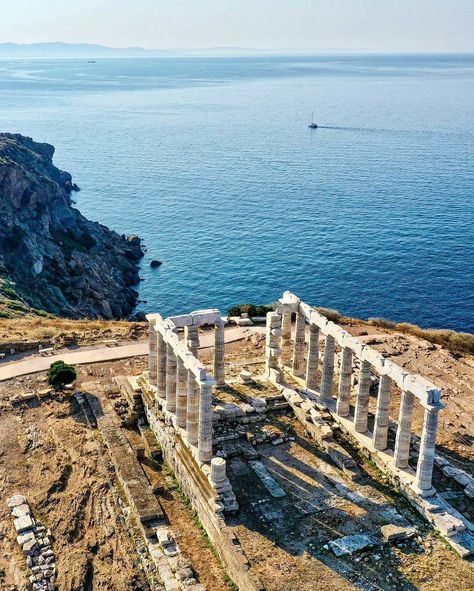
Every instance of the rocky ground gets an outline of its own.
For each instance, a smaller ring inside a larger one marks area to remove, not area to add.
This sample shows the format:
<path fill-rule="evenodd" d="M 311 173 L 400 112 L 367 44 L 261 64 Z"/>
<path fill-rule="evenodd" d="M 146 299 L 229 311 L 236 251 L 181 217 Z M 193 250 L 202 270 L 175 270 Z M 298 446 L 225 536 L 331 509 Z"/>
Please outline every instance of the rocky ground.
<path fill-rule="evenodd" d="M 9 318 L 29 313 L 44 316 L 44 310 L 57 315 L 75 318 L 122 318 L 129 315 L 137 302 L 138 294 L 133 287 L 139 282 L 138 262 L 143 254 L 138 236 L 123 237 L 95 222 L 88 221 L 73 205 L 71 194 L 76 188 L 70 174 L 53 166 L 54 147 L 17 134 L 0 133 L 0 317 Z"/>
<path fill-rule="evenodd" d="M 368 462 L 358 459 L 365 478 L 356 484 L 347 481 L 306 435 L 303 428 L 285 411 L 276 411 L 262 431 L 283 433 L 287 440 L 279 445 L 259 445 L 260 459 L 286 495 L 280 498 L 272 497 L 248 462 L 239 457 L 229 461 L 229 471 L 241 508 L 240 518 L 230 522 L 268 591 L 312 591 L 316 589 L 418 589 L 427 591 L 450 588 L 465 591 L 472 588 L 472 563 L 460 559 L 386 483 Z M 105 450 L 73 401 L 66 395 L 63 399 L 46 397 L 19 404 L 10 402 L 18 393 L 41 392 L 46 388 L 43 374 L 0 383 L 0 499 L 19 493 L 26 497 L 37 520 L 51 530 L 60 591 L 148 589 L 139 565 L 139 558 L 125 528 L 117 502 L 117 490 Z M 472 470 L 472 419 L 474 415 L 474 368 L 471 357 L 460 357 L 413 337 L 358 324 L 345 327 L 411 370 L 423 374 L 443 389 L 447 407 L 443 412 L 440 433 L 440 447 L 456 462 Z M 160 495 L 160 501 L 181 546 L 209 591 L 224 591 L 228 587 L 222 570 L 168 473 L 144 463 L 143 468 Z M 375 531 L 385 523 L 393 523 L 396 518 L 417 529 L 417 536 L 411 541 L 365 550 L 353 557 L 337 557 L 325 547 L 329 541 L 343 535 Z M 0 509 L 0 587 L 9 591 L 27 589 L 27 565 L 16 541 L 10 509 L 2 502 Z M 250 333 L 245 340 L 227 346 L 228 378 L 235 378 L 243 368 L 257 375 L 262 369 L 264 335 Z M 79 367 L 78 389 L 82 381 L 98 380 L 111 392 L 113 375 L 140 374 L 146 367 L 146 357 Z M 218 394 L 222 403 L 247 394 L 247 389 L 234 386 Z M 253 396 L 275 396 L 274 391 L 257 385 Z M 205 363 L 211 362 L 211 350 L 199 352 Z"/>

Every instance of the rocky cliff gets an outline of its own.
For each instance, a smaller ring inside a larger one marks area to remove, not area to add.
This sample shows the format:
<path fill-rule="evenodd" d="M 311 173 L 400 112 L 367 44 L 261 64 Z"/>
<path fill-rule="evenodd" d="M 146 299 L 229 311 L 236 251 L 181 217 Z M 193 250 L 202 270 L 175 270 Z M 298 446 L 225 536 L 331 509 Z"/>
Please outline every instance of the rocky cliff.
<path fill-rule="evenodd" d="M 139 238 L 134 237 L 125 238 L 97 223 L 88 220 L 72 205 L 71 194 L 76 188 L 69 173 L 60 170 L 53 165 L 54 146 L 35 142 L 31 138 L 12 134 L 0 134 L 0 293 L 12 302 L 12 308 L 30 307 L 73 318 L 87 317 L 122 318 L 130 314 L 135 305 L 138 295 L 133 286 L 139 282 L 138 262 L 142 255 Z"/>

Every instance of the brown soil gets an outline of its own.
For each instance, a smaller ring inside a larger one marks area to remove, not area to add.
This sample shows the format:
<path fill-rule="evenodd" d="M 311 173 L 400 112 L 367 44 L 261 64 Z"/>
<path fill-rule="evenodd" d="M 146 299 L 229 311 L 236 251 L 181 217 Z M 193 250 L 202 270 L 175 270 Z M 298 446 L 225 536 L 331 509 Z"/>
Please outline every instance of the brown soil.
<path fill-rule="evenodd" d="M 43 401 L 39 404 L 13 408 L 4 402 L 13 387 L 22 387 L 22 384 L 9 383 L 0 387 L 2 410 L 0 417 L 0 538 L 0 573 L 4 573 L 0 586 L 8 590 L 28 588 L 26 562 L 16 542 L 12 519 L 5 502 L 9 496 L 19 493 L 26 496 L 36 517 L 42 524 L 51 529 L 58 574 L 57 584 L 61 591 L 79 591 L 94 589 L 124 591 L 148 589 L 138 567 L 138 557 L 122 525 L 114 498 L 114 490 L 108 487 L 112 477 L 105 454 L 93 432 L 84 423 L 84 418 L 68 399 Z"/>

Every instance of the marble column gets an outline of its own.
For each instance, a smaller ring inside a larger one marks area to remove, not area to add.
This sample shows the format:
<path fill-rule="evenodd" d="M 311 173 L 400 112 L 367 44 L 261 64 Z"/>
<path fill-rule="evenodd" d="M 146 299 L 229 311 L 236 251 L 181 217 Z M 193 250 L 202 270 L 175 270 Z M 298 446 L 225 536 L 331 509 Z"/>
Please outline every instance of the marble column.
<path fill-rule="evenodd" d="M 317 386 L 317 374 L 319 358 L 319 327 L 313 324 L 310 324 L 309 329 L 309 336 L 306 371 L 306 388 L 311 389 L 315 389 Z"/>
<path fill-rule="evenodd" d="M 198 457 L 200 462 L 210 462 L 212 458 L 212 385 L 206 382 L 200 382 L 199 407 L 198 445 Z"/>
<path fill-rule="evenodd" d="M 176 392 L 176 419 L 178 427 L 186 428 L 187 401 L 187 385 L 188 371 L 184 366 L 183 362 L 178 356 L 177 361 L 177 369 Z"/>
<path fill-rule="evenodd" d="M 189 369 L 187 379 L 187 402 L 186 425 L 186 438 L 189 444 L 196 445 L 198 441 L 199 406 L 199 389 L 194 375 Z"/>
<path fill-rule="evenodd" d="M 387 448 L 387 444 L 391 391 L 392 379 L 387 375 L 381 375 L 380 377 L 374 426 L 372 443 L 375 449 L 382 451 Z"/>
<path fill-rule="evenodd" d="M 394 453 L 395 466 L 399 468 L 406 468 L 409 464 L 409 456 L 411 437 L 411 427 L 414 403 L 414 395 L 408 391 L 402 391 L 399 418 Z"/>
<path fill-rule="evenodd" d="M 279 362 L 279 358 L 281 354 L 281 350 L 279 347 L 282 333 L 281 326 L 281 316 L 276 312 L 267 312 L 266 333 L 265 364 L 267 377 L 270 376 L 271 370 L 278 370 Z"/>
<path fill-rule="evenodd" d="M 175 354 L 171 345 L 167 344 L 166 375 L 166 410 L 174 413 L 176 409 L 176 358 Z"/>
<path fill-rule="evenodd" d="M 295 334 L 293 354 L 292 372 L 294 376 L 300 377 L 304 376 L 304 358 L 305 336 L 305 318 L 303 314 L 297 312 L 296 317 Z"/>
<path fill-rule="evenodd" d="M 199 342 L 199 333 L 198 326 L 186 326 L 184 329 L 184 336 L 186 344 L 188 348 L 193 354 L 196 358 L 198 355 L 198 351 L 200 343 Z"/>
<path fill-rule="evenodd" d="M 220 483 L 226 479 L 226 462 L 224 458 L 218 457 L 214 457 L 211 461 L 211 478 L 212 482 L 216 483 Z"/>
<path fill-rule="evenodd" d="M 216 382 L 216 386 L 220 387 L 225 385 L 225 332 L 224 323 L 222 320 L 215 323 L 215 339 L 214 362 L 214 377 Z"/>
<path fill-rule="evenodd" d="M 350 412 L 351 384 L 352 372 L 352 359 L 353 355 L 352 350 L 348 347 L 343 347 L 342 351 L 340 377 L 337 402 L 336 407 L 336 411 L 339 416 L 344 417 L 348 416 Z"/>
<path fill-rule="evenodd" d="M 157 332 L 157 353 L 158 359 L 157 382 L 157 393 L 158 397 L 163 399 L 166 398 L 166 384 L 167 346 L 161 334 Z"/>
<path fill-rule="evenodd" d="M 425 407 L 423 428 L 421 440 L 415 480 L 412 487 L 423 496 L 434 492 L 432 485 L 432 477 L 435 453 L 435 447 L 438 425 L 438 414 L 442 406 Z"/>
<path fill-rule="evenodd" d="M 292 356 L 291 345 L 291 333 L 292 321 L 291 323 L 292 316 L 292 312 L 284 312 L 282 316 L 282 329 L 281 344 L 280 346 L 282 351 L 281 356 L 281 361 L 282 365 L 290 365 Z"/>
<path fill-rule="evenodd" d="M 148 328 L 149 340 L 149 383 L 154 386 L 158 385 L 157 384 L 157 333 L 155 329 L 155 321 L 150 319 Z"/>
<path fill-rule="evenodd" d="M 321 400 L 331 401 L 332 397 L 332 393 L 334 374 L 334 363 L 335 341 L 334 337 L 327 335 L 325 345 L 323 359 L 322 376 L 320 388 L 320 396 Z"/>
<path fill-rule="evenodd" d="M 368 429 L 368 409 L 370 392 L 371 378 L 371 362 L 364 360 L 361 363 L 359 376 L 358 389 L 354 417 L 354 427 L 356 432 L 365 433 Z"/>

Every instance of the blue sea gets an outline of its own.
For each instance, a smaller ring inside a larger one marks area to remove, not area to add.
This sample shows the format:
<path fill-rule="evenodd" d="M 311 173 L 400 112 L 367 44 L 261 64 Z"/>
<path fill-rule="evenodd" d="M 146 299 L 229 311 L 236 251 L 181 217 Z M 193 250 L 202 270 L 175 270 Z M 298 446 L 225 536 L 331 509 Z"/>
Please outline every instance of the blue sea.
<path fill-rule="evenodd" d="M 269 303 L 288 288 L 311 304 L 339 309 L 343 313 L 360 317 L 377 316 L 429 326 L 474 331 L 474 55 L 366 55 L 362 56 L 120 59 L 76 60 L 0 60 L 0 130 L 22 133 L 56 145 L 55 165 L 71 172 L 82 191 L 75 196 L 78 208 L 88 217 L 125 234 L 134 233 L 143 237 L 147 250 L 141 269 L 140 309 L 167 314 L 205 307 L 226 308 L 240 302 Z M 316 130 L 307 129 L 312 112 L 320 127 Z M 157 270 L 148 266 L 153 257 L 164 262 Z"/>

